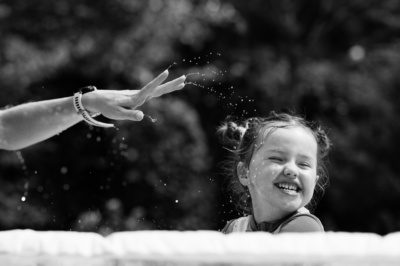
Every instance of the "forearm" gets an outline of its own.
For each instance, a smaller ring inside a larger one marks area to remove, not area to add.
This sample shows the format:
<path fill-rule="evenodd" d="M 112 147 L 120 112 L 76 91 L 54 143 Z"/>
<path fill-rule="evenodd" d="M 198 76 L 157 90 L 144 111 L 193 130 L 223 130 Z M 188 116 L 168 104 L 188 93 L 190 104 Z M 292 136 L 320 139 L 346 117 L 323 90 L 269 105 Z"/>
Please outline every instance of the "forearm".
<path fill-rule="evenodd" d="M 82 120 L 81 116 L 76 113 L 73 104 L 72 97 L 63 98 L 29 103 L 28 103 L 0 111 L 0 149 L 13 150 L 21 149 L 51 137 L 61 132 Z"/>
<path fill-rule="evenodd" d="M 13 150 L 21 149 L 51 137 L 57 134 L 83 120 L 82 116 L 76 112 L 73 101 L 73 97 L 63 98 L 25 104 L 0 111 L 0 149 Z M 143 119 L 143 113 L 139 110 L 134 110 L 150 99 L 183 88 L 186 76 L 182 76 L 162 85 L 160 84 L 168 77 L 168 71 L 165 71 L 140 90 L 125 90 L 121 91 L 111 90 L 96 90 L 82 95 L 81 101 L 84 109 L 91 113 L 100 113 L 107 118 L 115 120 L 126 120 L 139 121 Z"/>

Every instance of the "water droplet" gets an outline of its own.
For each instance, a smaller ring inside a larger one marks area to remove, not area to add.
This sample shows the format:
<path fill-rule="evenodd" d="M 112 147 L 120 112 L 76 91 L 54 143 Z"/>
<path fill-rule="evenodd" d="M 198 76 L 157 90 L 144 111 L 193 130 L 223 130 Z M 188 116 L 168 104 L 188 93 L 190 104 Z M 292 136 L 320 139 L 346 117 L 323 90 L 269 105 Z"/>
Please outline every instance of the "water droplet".
<path fill-rule="evenodd" d="M 61 168 L 61 174 L 66 174 L 68 172 L 68 168 L 64 166 L 64 167 Z"/>
<path fill-rule="evenodd" d="M 175 63 L 174 61 L 167 69 L 167 70 L 171 68 L 172 66 L 177 65 L 176 61 Z M 183 59 L 183 61 L 184 61 L 184 60 Z"/>
<path fill-rule="evenodd" d="M 196 72 L 198 73 L 190 73 L 185 76 L 187 77 L 191 75 L 200 75 L 200 73 Z"/>
<path fill-rule="evenodd" d="M 154 123 L 155 121 L 156 123 L 157 119 L 150 117 L 152 116 L 146 115 L 144 116 L 147 117 L 150 121 Z"/>

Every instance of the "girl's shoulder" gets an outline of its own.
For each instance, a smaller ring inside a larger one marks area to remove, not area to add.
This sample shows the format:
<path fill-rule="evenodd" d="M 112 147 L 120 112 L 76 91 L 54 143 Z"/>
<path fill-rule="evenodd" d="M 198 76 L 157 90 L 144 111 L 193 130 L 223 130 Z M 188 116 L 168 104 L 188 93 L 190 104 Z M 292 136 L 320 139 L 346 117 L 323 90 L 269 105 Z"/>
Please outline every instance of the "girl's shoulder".
<path fill-rule="evenodd" d="M 314 215 L 307 211 L 299 210 L 285 219 L 279 226 L 276 230 L 270 232 L 274 234 L 282 233 L 287 232 L 324 232 L 323 226 L 319 219 Z M 228 221 L 224 228 L 221 231 L 222 233 L 227 234 L 234 232 L 243 232 L 254 231 L 249 227 L 250 223 L 251 215 L 242 217 Z"/>
<path fill-rule="evenodd" d="M 221 231 L 222 233 L 227 234 L 234 232 L 244 232 L 248 231 L 249 217 L 250 216 L 244 216 L 246 217 L 242 217 L 228 221 L 224 228 Z"/>
<path fill-rule="evenodd" d="M 277 229 L 274 233 L 293 232 L 324 232 L 324 228 L 320 220 L 314 215 L 310 213 L 304 212 L 296 212 L 295 214 L 291 216 L 282 223 Z"/>

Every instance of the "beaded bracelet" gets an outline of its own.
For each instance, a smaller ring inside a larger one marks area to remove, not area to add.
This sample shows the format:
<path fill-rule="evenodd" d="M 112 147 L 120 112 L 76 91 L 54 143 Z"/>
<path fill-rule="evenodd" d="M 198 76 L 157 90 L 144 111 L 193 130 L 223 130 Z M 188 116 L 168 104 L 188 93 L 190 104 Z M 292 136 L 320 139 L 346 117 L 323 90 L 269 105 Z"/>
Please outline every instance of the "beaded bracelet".
<path fill-rule="evenodd" d="M 105 123 L 93 119 L 93 117 L 100 115 L 100 113 L 92 114 L 87 111 L 83 106 L 82 101 L 82 95 L 89 92 L 97 90 L 98 89 L 94 86 L 89 86 L 82 88 L 77 92 L 74 94 L 73 98 L 73 102 L 75 109 L 79 115 L 81 115 L 85 121 L 89 124 L 94 126 L 107 128 L 114 127 L 114 125 L 113 124 Z"/>

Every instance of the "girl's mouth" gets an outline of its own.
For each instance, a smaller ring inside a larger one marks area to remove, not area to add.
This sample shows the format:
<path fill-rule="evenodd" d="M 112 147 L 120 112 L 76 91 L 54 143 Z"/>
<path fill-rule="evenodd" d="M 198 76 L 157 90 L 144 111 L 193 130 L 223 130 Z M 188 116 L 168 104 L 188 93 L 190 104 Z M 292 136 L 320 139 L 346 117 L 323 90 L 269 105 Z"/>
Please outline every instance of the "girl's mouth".
<path fill-rule="evenodd" d="M 298 186 L 298 185 L 292 183 L 280 182 L 282 183 L 278 183 L 274 185 L 283 192 L 287 194 L 293 195 L 297 195 L 301 189 Z"/>

